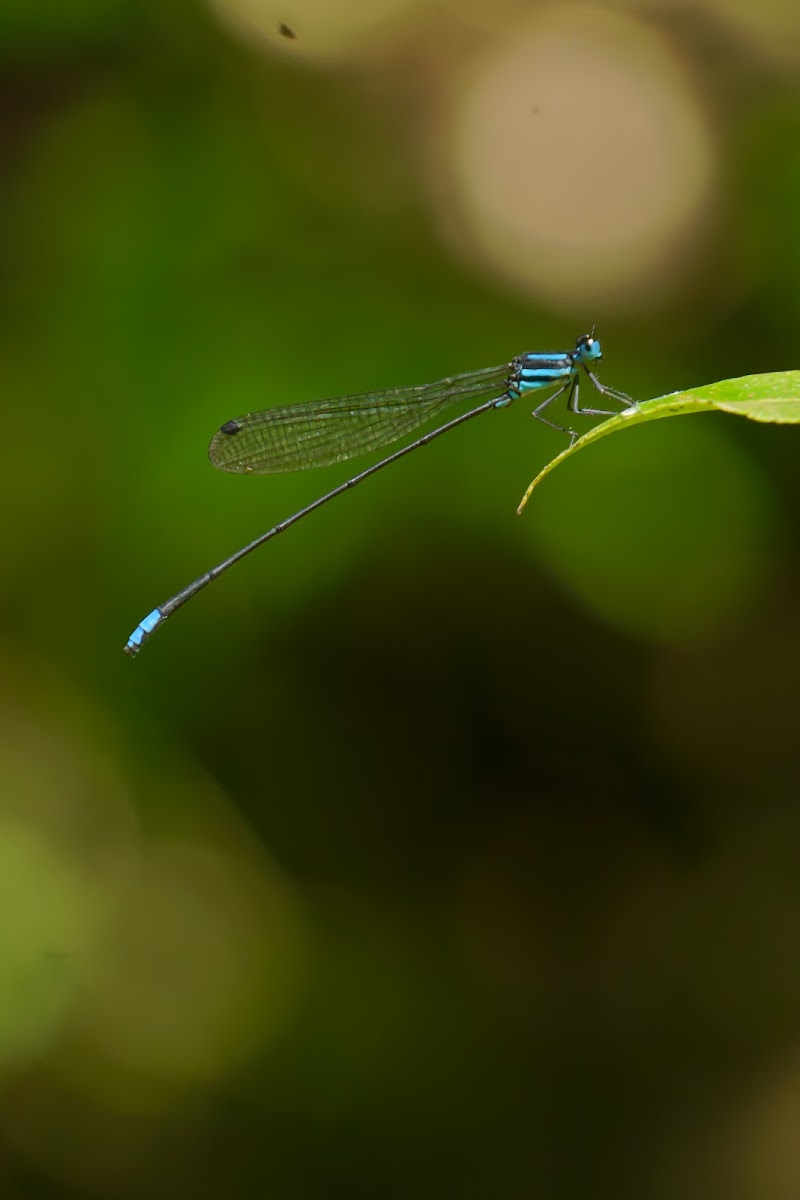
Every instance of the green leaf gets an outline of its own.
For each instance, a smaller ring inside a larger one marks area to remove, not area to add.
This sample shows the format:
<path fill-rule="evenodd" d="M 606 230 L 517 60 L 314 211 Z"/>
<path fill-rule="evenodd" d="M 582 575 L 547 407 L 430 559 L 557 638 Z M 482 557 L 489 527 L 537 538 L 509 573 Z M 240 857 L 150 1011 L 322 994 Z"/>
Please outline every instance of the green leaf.
<path fill-rule="evenodd" d="M 672 394 L 642 403 L 596 426 L 551 461 L 530 484 L 516 512 L 521 514 L 533 491 L 552 470 L 566 459 L 601 438 L 633 425 L 663 418 L 717 410 L 732 413 L 762 422 L 787 423 L 800 423 L 800 370 L 741 377 Z"/>

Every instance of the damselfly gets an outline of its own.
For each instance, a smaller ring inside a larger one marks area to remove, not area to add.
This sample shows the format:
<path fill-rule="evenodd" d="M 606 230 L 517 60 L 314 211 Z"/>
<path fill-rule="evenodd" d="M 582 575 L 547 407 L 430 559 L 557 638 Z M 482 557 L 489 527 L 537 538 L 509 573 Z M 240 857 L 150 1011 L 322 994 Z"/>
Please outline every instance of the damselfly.
<path fill-rule="evenodd" d="M 631 397 L 602 384 L 589 366 L 602 360 L 601 345 L 592 333 L 579 336 L 574 349 L 558 353 L 526 353 L 501 366 L 478 370 L 432 383 L 275 408 L 227 421 L 213 437 L 208 450 L 212 464 L 220 469 L 236 473 L 280 473 L 334 464 L 386 446 L 412 431 L 453 403 L 491 394 L 491 398 L 428 433 L 351 478 L 264 533 L 161 604 L 138 625 L 125 646 L 126 653 L 134 656 L 153 632 L 186 601 L 259 546 L 277 536 L 321 506 L 407 454 L 482 413 L 504 408 L 526 393 L 560 385 L 531 412 L 536 419 L 568 435 L 573 443 L 579 435 L 572 429 L 560 426 L 543 415 L 545 409 L 566 390 L 568 411 L 577 415 L 615 415 L 612 411 L 579 406 L 579 375 L 581 367 L 600 394 L 635 408 Z"/>

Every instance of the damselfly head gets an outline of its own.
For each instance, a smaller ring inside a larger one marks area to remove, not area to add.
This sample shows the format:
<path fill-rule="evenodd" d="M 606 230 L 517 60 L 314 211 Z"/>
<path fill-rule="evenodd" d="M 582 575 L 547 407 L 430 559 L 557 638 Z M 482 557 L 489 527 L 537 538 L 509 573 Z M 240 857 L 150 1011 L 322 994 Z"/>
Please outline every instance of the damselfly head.
<path fill-rule="evenodd" d="M 584 334 L 579 336 L 576 341 L 575 355 L 583 362 L 593 361 L 597 362 L 602 359 L 602 351 L 600 342 L 594 335 L 594 326 L 590 334 Z"/>

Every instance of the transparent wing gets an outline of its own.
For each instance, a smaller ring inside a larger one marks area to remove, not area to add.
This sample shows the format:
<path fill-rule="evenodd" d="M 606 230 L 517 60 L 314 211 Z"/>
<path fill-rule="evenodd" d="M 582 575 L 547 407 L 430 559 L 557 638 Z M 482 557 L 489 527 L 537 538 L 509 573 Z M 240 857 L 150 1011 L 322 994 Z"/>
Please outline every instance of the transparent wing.
<path fill-rule="evenodd" d="M 209 448 L 210 461 L 219 469 L 237 473 L 272 473 L 289 472 L 341 462 L 387 445 L 416 429 L 450 404 L 496 391 L 499 399 L 505 394 L 510 368 L 505 364 L 427 384 L 274 408 L 229 421 L 212 438 Z"/>

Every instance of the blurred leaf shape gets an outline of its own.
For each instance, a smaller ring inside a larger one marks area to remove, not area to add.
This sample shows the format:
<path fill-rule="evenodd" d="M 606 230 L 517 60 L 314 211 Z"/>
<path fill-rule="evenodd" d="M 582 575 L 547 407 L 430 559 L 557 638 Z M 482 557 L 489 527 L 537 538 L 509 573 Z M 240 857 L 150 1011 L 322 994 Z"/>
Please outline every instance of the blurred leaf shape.
<path fill-rule="evenodd" d="M 301 910 L 295 890 L 264 854 L 252 859 L 234 847 L 213 847 L 183 835 L 145 846 L 117 894 L 106 943 L 98 949 L 74 1024 L 84 1062 L 95 1061 L 93 1089 L 103 1095 L 122 1074 L 125 1094 L 133 1077 L 145 1078 L 199 1083 L 224 1076 L 279 1034 L 293 1010 L 304 976 L 306 940 Z"/>
<path fill-rule="evenodd" d="M 636 408 L 631 408 L 595 427 L 558 455 L 535 477 L 522 498 L 516 513 L 520 516 L 534 490 L 553 469 L 573 454 L 599 439 L 624 428 L 663 418 L 712 411 L 722 411 L 737 414 L 756 421 L 776 423 L 800 423 L 800 370 L 741 377 L 667 395 L 641 404 Z"/>
<path fill-rule="evenodd" d="M 74 1000 L 85 962 L 85 952 L 97 920 L 96 902 L 89 883 L 81 874 L 78 866 L 47 841 L 43 831 L 16 821 L 4 811 L 0 815 L 0 896 L 3 900 L 0 921 L 0 1077 L 42 1052 L 56 1035 Z"/>

